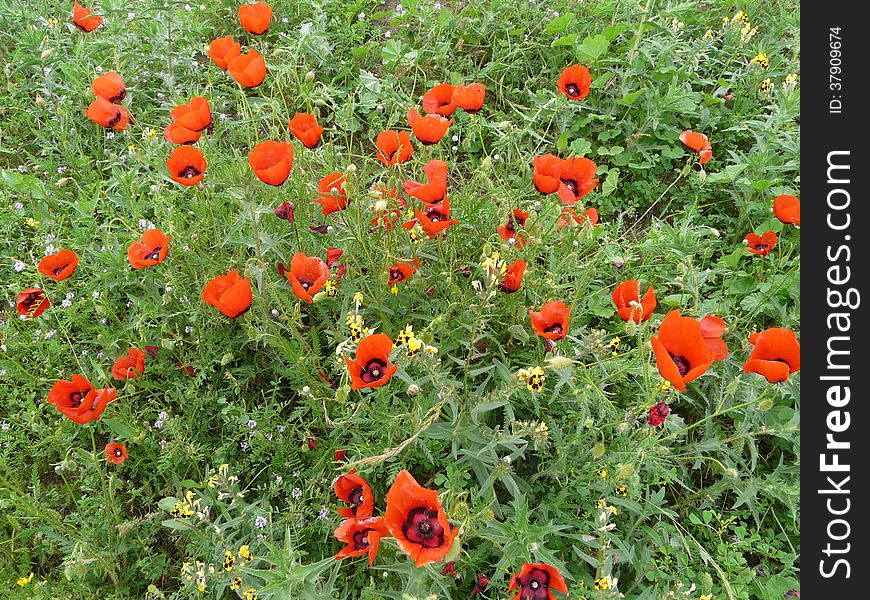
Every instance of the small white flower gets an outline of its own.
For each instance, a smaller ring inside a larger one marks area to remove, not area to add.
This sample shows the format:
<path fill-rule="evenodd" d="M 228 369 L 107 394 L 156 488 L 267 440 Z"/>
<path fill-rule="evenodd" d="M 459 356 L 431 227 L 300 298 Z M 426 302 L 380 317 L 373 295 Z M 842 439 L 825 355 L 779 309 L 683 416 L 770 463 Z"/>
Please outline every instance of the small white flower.
<path fill-rule="evenodd" d="M 96 357 L 100 359 L 102 358 L 104 354 L 102 350 L 97 352 Z"/>
<path fill-rule="evenodd" d="M 87 349 L 83 349 L 81 352 L 81 354 L 83 357 L 88 355 L 88 351 Z"/>
<path fill-rule="evenodd" d="M 45 247 L 44 252 L 46 256 L 50 255 L 55 253 L 55 249 L 53 245 L 54 244 L 47 244 Z"/>
<path fill-rule="evenodd" d="M 7 422 L 4 421 L 0 427 L 3 431 L 7 431 L 10 429 L 11 425 Z"/>
<path fill-rule="evenodd" d="M 318 514 L 318 518 L 323 520 L 328 518 L 329 514 L 329 509 L 326 507 L 322 507 L 319 512 Z"/>
<path fill-rule="evenodd" d="M 115 133 L 113 132 L 108 132 L 106 135 L 107 139 L 111 140 L 114 139 L 115 135 Z"/>
<path fill-rule="evenodd" d="M 168 415 L 165 411 L 161 411 L 158 415 L 158 419 L 165 421 L 167 418 L 168 420 Z"/>
<path fill-rule="evenodd" d="M 24 207 L 23 203 L 19 202 L 15 202 L 12 207 L 16 210 L 20 210 L 24 208 Z"/>
<path fill-rule="evenodd" d="M 397 4 L 395 8 L 395 12 L 398 14 L 400 14 L 404 11 L 404 7 L 400 4 Z"/>
<path fill-rule="evenodd" d="M 249 419 L 247 423 L 247 427 L 252 430 L 256 428 L 257 424 L 255 420 L 253 419 Z"/>
<path fill-rule="evenodd" d="M 71 300 L 75 297 L 75 294 L 72 292 L 68 292 L 65 297 L 66 299 Z"/>
<path fill-rule="evenodd" d="M 161 449 L 164 449 L 167 444 L 168 444 L 167 440 L 163 439 L 162 438 L 159 442 Z"/>
<path fill-rule="evenodd" d="M 262 515 L 258 515 L 255 520 L 255 525 L 258 529 L 262 529 L 266 528 L 268 524 L 268 520 L 263 516 Z"/>
<path fill-rule="evenodd" d="M 283 477 L 279 475 L 276 475 L 275 477 L 276 483 L 280 485 L 281 484 L 283 483 Z"/>
<path fill-rule="evenodd" d="M 186 334 L 189 334 L 193 332 L 193 327 L 189 325 L 185 326 L 184 330 Z"/>
<path fill-rule="evenodd" d="M 247 441 L 243 440 L 240 443 L 240 447 L 242 451 L 247 451 L 250 447 L 249 443 Z"/>
<path fill-rule="evenodd" d="M 276 309 L 272 309 L 271 311 L 271 315 L 274 317 L 276 317 L 279 315 L 279 311 Z"/>
<path fill-rule="evenodd" d="M 364 12 L 360 12 L 358 15 L 358 20 L 360 21 L 364 21 L 366 17 L 365 13 Z"/>
<path fill-rule="evenodd" d="M 459 140 L 459 136 L 457 135 L 453 135 L 452 137 L 452 141 L 454 142 L 458 142 Z"/>
<path fill-rule="evenodd" d="M 98 299 L 100 296 L 100 292 L 98 291 L 94 291 L 91 295 L 93 299 Z"/>
<path fill-rule="evenodd" d="M 135 17 L 135 13 L 131 12 L 128 12 L 126 16 L 127 20 L 128 21 L 132 21 Z"/>
<path fill-rule="evenodd" d="M 45 334 L 45 339 L 48 340 L 52 339 L 56 334 L 56 330 L 51 330 Z"/>
<path fill-rule="evenodd" d="M 384 33 L 384 37 L 388 39 L 391 37 L 391 33 L 390 30 L 386 30 Z"/>
<path fill-rule="evenodd" d="M 101 318 L 99 322 L 100 322 L 101 325 L 106 325 L 107 323 L 107 318 L 103 317 L 105 318 Z"/>
<path fill-rule="evenodd" d="M 437 1 L 434 5 L 434 9 L 437 11 L 441 9 L 442 7 L 443 6 L 439 3 Z"/>
<path fill-rule="evenodd" d="M 291 495 L 294 499 L 300 499 L 302 496 L 302 490 L 298 488 L 293 488 Z"/>
<path fill-rule="evenodd" d="M 166 286 L 165 291 L 167 294 L 171 294 L 173 290 L 174 289 L 170 286 Z"/>
<path fill-rule="evenodd" d="M 100 66 L 99 65 L 95 66 L 95 72 L 101 73 L 103 70 L 104 69 Z"/>
<path fill-rule="evenodd" d="M 68 308 L 70 307 L 72 303 L 71 300 L 67 299 L 63 299 L 65 300 L 62 300 L 61 305 L 64 308 Z"/>
<path fill-rule="evenodd" d="M 150 220 L 144 219 L 139 219 L 138 224 L 140 230 L 145 231 L 157 228 Z"/>
<path fill-rule="evenodd" d="M 27 269 L 27 268 L 26 264 L 20 261 L 16 261 L 14 265 L 14 270 L 19 273 Z"/>
<path fill-rule="evenodd" d="M 191 11 L 192 9 L 192 8 L 189 4 L 185 4 L 183 8 L 184 8 L 185 11 Z"/>

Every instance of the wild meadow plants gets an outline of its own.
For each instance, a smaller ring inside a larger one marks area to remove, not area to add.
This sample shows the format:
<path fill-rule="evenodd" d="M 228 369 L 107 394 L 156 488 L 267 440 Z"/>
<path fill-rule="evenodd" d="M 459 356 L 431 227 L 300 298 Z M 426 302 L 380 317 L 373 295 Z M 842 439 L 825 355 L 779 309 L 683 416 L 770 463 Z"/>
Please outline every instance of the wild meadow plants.
<path fill-rule="evenodd" d="M 797 2 L 718 2 L 507 0 L 482 2 L 237 0 L 52 2 L 0 3 L 0 234 L 0 337 L 0 595 L 5 598 L 484 599 L 799 599 L 800 252 L 799 151 L 799 11 Z"/>

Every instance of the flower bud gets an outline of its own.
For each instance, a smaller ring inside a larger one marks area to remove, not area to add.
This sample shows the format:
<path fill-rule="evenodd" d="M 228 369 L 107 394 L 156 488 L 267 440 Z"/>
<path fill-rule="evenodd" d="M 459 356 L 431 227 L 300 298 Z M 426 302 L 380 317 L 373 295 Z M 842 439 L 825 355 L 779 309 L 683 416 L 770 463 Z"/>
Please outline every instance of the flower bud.
<path fill-rule="evenodd" d="M 304 82 L 306 83 L 310 83 L 314 81 L 315 77 L 315 73 L 313 70 L 309 70 L 306 74 L 304 78 Z"/>

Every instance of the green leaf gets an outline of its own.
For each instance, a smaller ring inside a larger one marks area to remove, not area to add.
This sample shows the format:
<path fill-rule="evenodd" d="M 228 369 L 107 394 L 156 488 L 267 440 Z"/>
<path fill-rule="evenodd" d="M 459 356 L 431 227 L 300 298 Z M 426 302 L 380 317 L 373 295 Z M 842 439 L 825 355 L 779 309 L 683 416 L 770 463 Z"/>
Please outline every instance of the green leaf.
<path fill-rule="evenodd" d="M 114 432 L 116 437 L 126 439 L 128 440 L 136 437 L 136 431 L 129 425 L 119 418 L 103 418 L 102 421 Z"/>
<path fill-rule="evenodd" d="M 641 89 L 624 95 L 617 103 L 624 106 L 630 106 L 646 92 L 647 88 L 643 88 Z"/>
<path fill-rule="evenodd" d="M 553 19 L 547 26 L 545 30 L 545 33 L 550 36 L 565 33 L 572 29 L 575 19 L 575 15 L 569 12 L 561 15 Z"/>
<path fill-rule="evenodd" d="M 606 52 L 611 42 L 603 35 L 599 34 L 594 36 L 587 36 L 577 49 L 577 55 L 580 60 L 586 62 L 594 62 Z"/>
<path fill-rule="evenodd" d="M 605 180 L 602 186 L 602 195 L 607 196 L 613 193 L 616 189 L 618 184 L 620 172 L 619 168 L 611 168 L 608 172 Z"/>

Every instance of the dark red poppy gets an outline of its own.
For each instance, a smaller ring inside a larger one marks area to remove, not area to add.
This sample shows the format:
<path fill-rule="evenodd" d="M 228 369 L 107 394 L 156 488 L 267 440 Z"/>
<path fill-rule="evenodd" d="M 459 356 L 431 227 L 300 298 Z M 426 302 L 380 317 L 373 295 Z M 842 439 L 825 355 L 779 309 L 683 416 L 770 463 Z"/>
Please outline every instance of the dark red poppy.
<path fill-rule="evenodd" d="M 680 391 L 686 392 L 686 384 L 707 371 L 714 359 L 701 333 L 700 324 L 697 320 L 690 317 L 680 317 L 680 310 L 671 310 L 663 320 L 657 336 L 651 337 L 651 344 L 656 356 L 657 366 L 663 378 L 669 381 Z"/>
<path fill-rule="evenodd" d="M 403 189 L 409 196 L 417 198 L 428 204 L 440 202 L 446 197 L 448 168 L 446 162 L 439 160 L 430 160 L 424 166 L 424 170 L 427 177 L 427 183 L 423 184 L 410 180 L 406 180 L 403 185 Z"/>
<path fill-rule="evenodd" d="M 483 573 L 478 573 L 476 576 L 476 582 L 475 587 L 473 591 L 473 595 L 481 594 L 485 591 L 488 586 L 489 580 L 488 576 Z"/>
<path fill-rule="evenodd" d="M 396 371 L 397 367 L 390 364 L 389 358 L 393 345 L 389 337 L 383 334 L 373 334 L 362 339 L 358 345 L 354 359 L 345 358 L 352 383 L 352 389 L 372 388 L 379 387 L 387 383 Z"/>
<path fill-rule="evenodd" d="M 585 66 L 579 65 L 574 65 L 564 69 L 561 73 L 557 83 L 560 92 L 573 100 L 582 100 L 587 96 L 591 88 L 591 75 L 589 71 Z"/>
<path fill-rule="evenodd" d="M 422 100 L 423 111 L 427 114 L 437 114 L 448 117 L 454 112 L 456 105 L 453 101 L 454 86 L 448 83 L 442 83 L 434 87 L 423 95 Z"/>
<path fill-rule="evenodd" d="M 257 177 L 264 183 L 274 186 L 281 186 L 289 176 L 292 168 L 293 160 L 293 145 L 289 142 L 280 142 L 268 140 L 256 144 L 249 154 L 248 159 L 249 164 Z"/>
<path fill-rule="evenodd" d="M 441 561 L 449 551 L 459 530 L 452 528 L 442 507 L 436 491 L 421 487 L 407 470 L 401 470 L 387 494 L 385 520 L 388 528 L 402 551 L 409 555 L 418 567 L 423 565 Z"/>
<path fill-rule="evenodd" d="M 712 159 L 712 147 L 706 135 L 690 130 L 685 130 L 680 134 L 680 139 L 683 144 L 690 149 L 699 154 L 699 162 L 702 166 Z"/>
<path fill-rule="evenodd" d="M 130 122 L 130 114 L 127 108 L 122 105 L 113 103 L 101 97 L 97 97 L 89 106 L 85 113 L 87 117 L 95 123 L 103 127 L 118 130 L 124 130 Z"/>
<path fill-rule="evenodd" d="M 343 250 L 335 247 L 331 247 L 327 249 L 326 256 L 326 263 L 328 267 L 332 267 L 333 263 L 340 258 L 344 254 Z"/>
<path fill-rule="evenodd" d="M 650 408 L 648 418 L 648 424 L 653 427 L 658 427 L 663 423 L 671 411 L 670 407 L 664 402 L 659 402 Z"/>
<path fill-rule="evenodd" d="M 564 161 L 560 158 L 552 154 L 545 154 L 540 156 L 536 156 L 533 161 L 533 176 L 536 189 L 543 194 L 550 194 L 558 191 L 561 183 L 559 179 Z"/>
<path fill-rule="evenodd" d="M 413 148 L 410 135 L 407 131 L 396 132 L 395 130 L 387 130 L 380 133 L 377 138 L 375 143 L 376 147 L 376 155 L 379 160 L 388 167 L 397 165 L 408 161 L 413 153 Z"/>
<path fill-rule="evenodd" d="M 202 180 L 207 166 L 207 162 L 202 152 L 195 148 L 187 146 L 180 146 L 174 149 L 166 163 L 168 171 L 172 180 L 182 185 L 187 187 L 195 185 Z"/>
<path fill-rule="evenodd" d="M 425 211 L 414 211 L 423 230 L 429 238 L 433 238 L 443 233 L 448 228 L 459 221 L 451 218 L 449 199 L 445 197 L 443 201 L 439 203 L 428 205 Z"/>
<path fill-rule="evenodd" d="M 249 280 L 241 277 L 236 269 L 225 274 L 217 276 L 206 285 L 202 294 L 203 301 L 217 308 L 227 317 L 236 318 L 247 312 L 250 308 L 252 301 L 252 289 Z"/>
<path fill-rule="evenodd" d="M 780 195 L 775 198 L 774 203 L 774 215 L 782 222 L 788 224 L 793 224 L 800 227 L 800 202 L 797 197 L 790 195 Z"/>
<path fill-rule="evenodd" d="M 180 362 L 177 362 L 176 365 L 179 369 L 183 371 L 192 377 L 197 375 L 198 371 L 190 365 L 184 365 Z"/>
<path fill-rule="evenodd" d="M 346 520 L 335 530 L 334 534 L 337 539 L 348 544 L 335 555 L 336 560 L 368 554 L 369 567 L 371 567 L 379 549 L 379 545 L 381 537 L 389 537 L 389 532 L 383 517 L 371 517 L 370 518 L 360 519 L 351 518 Z"/>
<path fill-rule="evenodd" d="M 213 119 L 208 100 L 202 96 L 193 97 L 188 103 L 176 106 L 171 112 L 173 123 L 179 127 L 195 132 L 210 131 L 213 125 Z"/>
<path fill-rule="evenodd" d="M 78 262 L 78 256 L 74 251 L 67 249 L 63 249 L 56 253 L 45 256 L 40 262 L 38 266 L 38 271 L 43 274 L 57 281 L 63 280 L 71 276 L 77 268 Z"/>
<path fill-rule="evenodd" d="M 290 201 L 285 201 L 274 210 L 274 214 L 280 219 L 289 221 L 292 224 L 295 220 L 295 205 Z"/>
<path fill-rule="evenodd" d="M 339 509 L 338 514 L 346 518 L 356 518 L 361 519 L 371 517 L 373 513 L 375 500 L 371 488 L 364 478 L 359 475 L 353 470 L 348 473 L 340 476 L 334 480 L 333 487 L 338 499 L 352 506 Z"/>
<path fill-rule="evenodd" d="M 268 29 L 270 25 L 273 12 L 271 7 L 265 2 L 259 1 L 252 4 L 242 4 L 238 10 L 238 15 L 239 21 L 243 28 L 250 33 L 258 35 L 265 33 Z"/>
<path fill-rule="evenodd" d="M 346 454 L 344 450 L 343 449 L 339 449 L 334 452 L 334 460 L 338 462 L 342 462 L 346 460 Z"/>
<path fill-rule="evenodd" d="M 317 448 L 316 438 L 313 436 L 309 436 L 307 440 L 307 445 L 310 451 L 315 451 Z"/>
<path fill-rule="evenodd" d="M 534 331 L 537 335 L 553 341 L 564 339 L 568 331 L 571 307 L 565 305 L 565 303 L 560 301 L 552 301 L 543 305 L 538 313 L 529 309 L 531 324 Z"/>
<path fill-rule="evenodd" d="M 104 451 L 107 462 L 115 464 L 121 464 L 128 458 L 128 454 L 126 446 L 120 443 L 115 442 L 106 444 Z"/>
<path fill-rule="evenodd" d="M 722 337 L 727 328 L 724 320 L 719 317 L 711 315 L 708 315 L 700 320 L 700 328 L 702 336 L 704 339 L 715 360 L 720 361 L 726 359 L 729 353 L 728 348 Z"/>
<path fill-rule="evenodd" d="M 409 278 L 416 272 L 416 268 L 419 267 L 420 263 L 419 259 L 414 259 L 410 261 L 399 262 L 389 267 L 388 268 L 388 285 L 392 286 Z"/>
<path fill-rule="evenodd" d="M 563 577 L 558 570 L 551 566 L 543 563 L 523 563 L 520 572 L 512 576 L 507 592 L 518 591 L 512 600 L 555 600 L 555 596 L 551 590 L 555 590 L 564 594 L 568 593 L 567 585 Z"/>
<path fill-rule="evenodd" d="M 73 8 L 73 24 L 82 31 L 87 32 L 91 32 L 103 23 L 102 17 L 96 15 L 89 9 L 83 6 L 76 1 Z"/>
<path fill-rule="evenodd" d="M 749 358 L 743 366 L 743 371 L 749 373 L 756 373 L 763 376 L 771 383 L 786 381 L 789 375 L 800 370 L 800 345 L 794 332 L 784 328 L 771 328 L 762 332 L 751 335 L 749 340 L 754 346 Z"/>
<path fill-rule="evenodd" d="M 313 295 L 317 293 L 329 278 L 329 269 L 325 262 L 318 257 L 310 257 L 301 252 L 297 252 L 292 258 L 290 268 L 286 275 L 296 297 L 310 304 L 313 302 Z"/>
<path fill-rule="evenodd" d="M 416 138 L 425 145 L 431 145 L 440 141 L 444 136 L 452 123 L 452 119 L 447 119 L 439 114 L 431 114 L 423 116 L 415 109 L 410 109 L 407 114 L 409 123 Z"/>
<path fill-rule="evenodd" d="M 521 248 L 525 246 L 528 240 L 528 235 L 522 230 L 529 216 L 528 212 L 518 209 L 514 209 L 504 225 L 500 226 L 497 230 L 500 238 L 506 241 L 514 239 L 516 247 Z"/>
<path fill-rule="evenodd" d="M 524 272 L 526 268 L 526 261 L 521 259 L 513 262 L 509 265 L 507 267 L 506 273 L 502 281 L 498 286 L 500 290 L 506 293 L 514 293 L 520 288 L 523 280 Z"/>
<path fill-rule="evenodd" d="M 264 81 L 267 71 L 264 58 L 255 50 L 251 50 L 244 54 L 240 54 L 228 61 L 227 70 L 236 82 L 244 87 L 249 88 L 257 87 Z"/>
<path fill-rule="evenodd" d="M 288 127 L 295 137 L 301 141 L 309 149 L 316 147 L 319 143 L 324 130 L 317 122 L 316 118 L 313 114 L 305 113 L 297 113 L 291 120 Z"/>
<path fill-rule="evenodd" d="M 564 204 L 572 206 L 580 199 L 594 189 L 598 181 L 595 177 L 597 170 L 596 164 L 588 158 L 580 157 L 578 158 L 570 158 L 563 161 L 559 176 L 560 182 L 558 194 Z"/>
<path fill-rule="evenodd" d="M 160 230 L 161 229 L 150 229 L 143 233 L 140 241 L 134 241 L 129 247 L 127 252 L 128 260 L 131 265 L 134 269 L 140 269 L 161 264 L 167 256 L 169 240 L 169 237 Z"/>
<path fill-rule="evenodd" d="M 23 316 L 27 318 L 35 318 L 41 315 L 51 304 L 45 292 L 38 288 L 33 287 L 22 290 L 19 294 L 17 300 L 17 311 L 19 316 Z"/>
<path fill-rule="evenodd" d="M 236 42 L 232 36 L 217 38 L 211 42 L 208 54 L 215 64 L 223 70 L 227 70 L 230 61 L 240 55 L 241 49 L 240 43 Z"/>
<path fill-rule="evenodd" d="M 771 251 L 776 244 L 778 239 L 775 232 L 768 230 L 761 235 L 751 232 L 745 236 L 745 240 L 747 248 L 750 252 L 764 257 L 768 256 Z"/>
<path fill-rule="evenodd" d="M 473 83 L 466 86 L 460 85 L 454 87 L 451 99 L 452 103 L 471 114 L 478 112 L 483 106 L 485 97 L 486 89 L 484 85 L 480 83 Z"/>
<path fill-rule="evenodd" d="M 48 403 L 54 404 L 59 412 L 71 420 L 79 424 L 85 424 L 99 419 L 108 404 L 116 399 L 116 390 L 112 388 L 95 389 L 91 383 L 79 374 L 73 374 L 71 381 L 63 380 L 58 380 L 49 392 L 47 399 Z"/>
<path fill-rule="evenodd" d="M 652 285 L 648 287 L 642 299 L 640 297 L 640 286 L 638 280 L 628 280 L 619 284 L 612 293 L 612 299 L 620 317 L 624 321 L 632 321 L 636 323 L 649 320 L 657 304 L 656 298 Z"/>
<path fill-rule="evenodd" d="M 132 378 L 136 378 L 144 372 L 145 354 L 140 350 L 136 348 L 130 348 L 127 354 L 118 358 L 114 363 L 111 370 L 113 378 L 119 380 L 124 380 Z"/>
<path fill-rule="evenodd" d="M 155 345 L 146 345 L 143 349 L 146 355 L 151 358 L 155 358 L 159 353 L 160 347 Z"/>
<path fill-rule="evenodd" d="M 112 103 L 117 103 L 123 100 L 126 96 L 126 86 L 123 80 L 118 73 L 111 71 L 96 78 L 93 82 L 91 88 L 94 93 L 97 97 L 101 97 Z"/>

